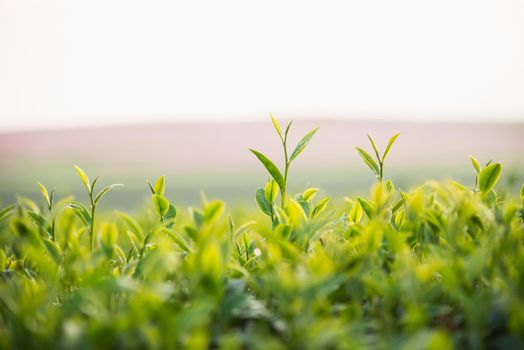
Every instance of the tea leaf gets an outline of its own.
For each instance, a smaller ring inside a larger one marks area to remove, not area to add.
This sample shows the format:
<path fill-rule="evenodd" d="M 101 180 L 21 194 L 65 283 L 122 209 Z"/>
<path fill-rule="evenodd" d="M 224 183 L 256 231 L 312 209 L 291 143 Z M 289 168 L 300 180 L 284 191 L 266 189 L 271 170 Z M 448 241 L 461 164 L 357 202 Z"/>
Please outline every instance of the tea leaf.
<path fill-rule="evenodd" d="M 265 196 L 265 192 L 263 188 L 259 188 L 256 192 L 255 198 L 258 205 L 262 212 L 269 216 L 270 214 L 271 216 L 271 205 L 267 200 Z"/>
<path fill-rule="evenodd" d="M 362 207 L 363 210 L 368 218 L 372 218 L 376 210 L 375 206 L 369 201 L 363 198 L 359 197 L 357 197 L 358 202 L 359 202 Z"/>
<path fill-rule="evenodd" d="M 79 176 L 82 182 L 88 191 L 90 194 L 91 192 L 91 184 L 89 179 L 87 175 L 79 166 L 75 165 L 74 164 L 74 168 Z"/>
<path fill-rule="evenodd" d="M 272 113 L 270 113 L 270 117 L 275 128 L 280 138 L 283 140 L 283 136 L 281 128 L 278 122 L 275 117 L 274 117 Z"/>
<path fill-rule="evenodd" d="M 46 203 L 49 209 L 51 207 L 51 203 L 52 203 L 48 192 L 45 186 L 39 182 L 37 182 L 37 184 L 41 192 L 42 196 L 46 202 Z"/>
<path fill-rule="evenodd" d="M 377 160 L 380 160 L 380 157 L 378 149 L 374 141 L 370 135 L 368 133 L 367 136 L 369 140 L 376 155 Z"/>
<path fill-rule="evenodd" d="M 284 140 L 286 140 L 291 126 L 293 122 L 294 121 L 290 121 L 287 126 L 285 130 L 284 136 Z"/>
<path fill-rule="evenodd" d="M 165 190 L 165 176 L 163 175 L 156 180 L 154 187 L 154 193 L 160 196 L 164 196 Z"/>
<path fill-rule="evenodd" d="M 310 189 L 306 189 L 303 193 L 303 198 L 305 201 L 309 201 L 313 199 L 316 194 L 319 190 L 318 188 L 308 188 Z"/>
<path fill-rule="evenodd" d="M 4 219 L 11 215 L 11 212 L 14 207 L 14 205 L 9 205 L 1 210 L 0 211 L 0 222 Z"/>
<path fill-rule="evenodd" d="M 390 150 L 393 144 L 396 140 L 400 134 L 401 133 L 398 133 L 394 135 L 389 139 L 388 144 L 382 157 L 382 161 L 383 163 Z"/>
<path fill-rule="evenodd" d="M 225 208 L 225 204 L 221 201 L 216 200 L 210 202 L 205 206 L 204 213 L 204 222 L 211 223 L 213 222 L 221 216 Z"/>
<path fill-rule="evenodd" d="M 361 202 L 357 200 L 354 204 L 349 213 L 349 218 L 353 223 L 357 224 L 361 221 L 363 214 L 363 209 L 360 203 Z"/>
<path fill-rule="evenodd" d="M 265 196 L 266 200 L 270 203 L 274 203 L 276 198 L 278 194 L 278 186 L 275 180 L 271 180 L 266 184 L 265 191 Z"/>
<path fill-rule="evenodd" d="M 152 197 L 152 199 L 153 203 L 158 214 L 159 214 L 163 219 L 169 209 L 169 205 L 170 205 L 169 201 L 165 198 L 156 194 L 155 193 Z"/>
<path fill-rule="evenodd" d="M 92 221 L 91 216 L 88 209 L 82 204 L 74 201 L 70 203 L 67 206 L 73 209 L 79 218 L 83 221 L 85 225 L 90 225 Z"/>
<path fill-rule="evenodd" d="M 374 174 L 378 176 L 379 174 L 379 168 L 377 164 L 369 154 L 364 150 L 362 148 L 356 147 L 357 150 L 359 154 L 368 167 L 372 170 Z"/>
<path fill-rule="evenodd" d="M 474 169 L 477 175 L 478 175 L 481 170 L 481 168 L 480 164 L 476 158 L 472 156 L 469 156 L 470 159 Z"/>
<path fill-rule="evenodd" d="M 501 175 L 502 167 L 500 163 L 495 163 L 487 166 L 482 169 L 479 174 L 479 188 L 482 193 L 486 193 L 490 191 L 495 185 L 498 181 Z"/>
<path fill-rule="evenodd" d="M 318 203 L 314 208 L 311 215 L 312 217 L 316 217 L 317 216 L 325 210 L 329 201 L 330 201 L 330 197 L 326 197 L 322 199 L 318 202 Z"/>
<path fill-rule="evenodd" d="M 109 192 L 112 188 L 117 187 L 125 186 L 122 184 L 113 184 L 106 187 L 102 190 L 100 192 L 96 197 L 94 201 L 95 205 L 96 205 L 101 198 L 108 192 Z"/>
<path fill-rule="evenodd" d="M 293 161 L 305 148 L 311 140 L 312 138 L 319 128 L 315 128 L 305 135 L 299 142 L 292 153 L 289 159 L 289 162 Z"/>
<path fill-rule="evenodd" d="M 35 224 L 48 233 L 51 234 L 51 229 L 50 225 L 45 217 L 44 217 L 40 214 L 33 211 L 28 211 L 27 213 L 28 215 L 32 220 Z"/>
<path fill-rule="evenodd" d="M 261 162 L 268 171 L 273 178 L 277 183 L 281 191 L 285 191 L 285 184 L 284 179 L 278 168 L 265 156 L 261 153 L 255 150 L 251 149 L 250 150 Z"/>

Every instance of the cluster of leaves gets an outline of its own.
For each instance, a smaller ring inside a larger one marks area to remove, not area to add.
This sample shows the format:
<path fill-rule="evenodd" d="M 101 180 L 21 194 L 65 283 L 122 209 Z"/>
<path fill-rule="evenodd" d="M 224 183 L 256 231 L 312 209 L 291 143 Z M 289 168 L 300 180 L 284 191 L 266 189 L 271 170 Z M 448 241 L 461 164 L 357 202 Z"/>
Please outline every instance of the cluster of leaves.
<path fill-rule="evenodd" d="M 311 188 L 275 206 L 278 191 L 282 196 L 286 186 L 273 179 L 255 193 L 262 212 L 246 210 L 227 216 L 224 202 L 203 198 L 200 208 L 189 208 L 188 214 L 179 216 L 165 192 L 165 176 L 148 185 L 152 193 L 152 206 L 133 216 L 122 213 L 98 213 L 95 221 L 96 204 L 109 189 L 93 195 L 94 184 L 80 168 L 76 169 L 88 191 L 91 208 L 65 197 L 54 203 L 54 194 L 40 185 L 43 205 L 24 198 L 0 211 L 0 348 L 60 348 L 69 349 L 150 348 L 231 349 L 357 349 L 380 348 L 432 349 L 473 348 L 520 348 L 524 346 L 524 187 L 517 196 L 501 189 L 493 191 L 500 176 L 500 165 L 475 166 L 478 184 L 470 187 L 454 182 L 428 182 L 407 192 L 396 189 L 391 181 L 378 181 L 367 196 L 346 198 L 345 204 L 332 208 L 327 197 L 314 202 L 318 189 Z"/>

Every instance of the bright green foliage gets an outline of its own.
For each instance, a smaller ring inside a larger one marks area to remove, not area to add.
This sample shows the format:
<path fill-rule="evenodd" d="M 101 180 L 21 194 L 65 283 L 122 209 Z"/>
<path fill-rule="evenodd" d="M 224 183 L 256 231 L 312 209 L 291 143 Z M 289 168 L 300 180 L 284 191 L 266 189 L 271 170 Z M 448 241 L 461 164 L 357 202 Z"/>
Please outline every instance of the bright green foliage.
<path fill-rule="evenodd" d="M 524 188 L 517 194 L 496 186 L 500 175 L 497 162 L 480 169 L 479 189 L 497 200 L 488 200 L 466 186 L 453 182 L 428 182 L 407 192 L 397 190 L 391 181 L 377 182 L 367 195 L 346 197 L 348 205 L 336 205 L 317 188 L 309 188 L 287 200 L 285 209 L 275 204 L 276 181 L 272 179 L 255 193 L 262 212 L 247 209 L 228 212 L 223 201 L 202 199 L 202 205 L 177 218 L 173 204 L 165 197 L 165 176 L 149 185 L 153 198 L 147 209 L 133 216 L 123 213 L 98 213 L 96 223 L 94 209 L 65 197 L 52 206 L 56 218 L 54 236 L 49 233 L 49 219 L 31 199 L 21 198 L 17 203 L 0 210 L 0 348 L 30 349 L 37 348 L 80 349 L 136 348 L 175 349 L 478 349 L 487 348 L 518 349 L 524 347 L 524 223 L 523 208 Z M 95 184 L 81 176 L 92 204 L 96 204 Z M 94 244 L 90 232 L 96 232 Z"/>
<path fill-rule="evenodd" d="M 99 193 L 95 195 L 95 188 L 101 176 L 96 177 L 92 183 L 83 169 L 76 165 L 75 164 L 74 168 L 87 190 L 90 206 L 89 210 L 82 204 L 78 202 L 71 202 L 69 205 L 87 226 L 89 235 L 90 249 L 92 253 L 94 246 L 94 239 L 95 231 L 94 233 L 96 208 L 98 203 L 104 195 L 108 193 L 113 188 L 119 186 L 124 186 L 121 184 L 112 184 L 102 189 Z"/>
<path fill-rule="evenodd" d="M 271 160 L 261 153 L 252 149 L 249 150 L 256 156 L 276 182 L 280 190 L 281 198 L 281 209 L 285 209 L 286 201 L 287 181 L 288 177 L 289 167 L 293 160 L 297 158 L 300 153 L 305 149 L 318 129 L 316 128 L 307 133 L 298 143 L 290 156 L 288 156 L 287 139 L 290 128 L 292 124 L 292 120 L 286 127 L 284 134 L 276 118 L 270 113 L 271 120 L 280 139 L 283 148 L 284 158 L 284 176 L 275 164 Z M 256 197 L 257 203 L 262 207 L 257 194 Z M 262 210 L 266 213 L 266 211 Z"/>
<path fill-rule="evenodd" d="M 393 144 L 400 134 L 401 133 L 397 133 L 390 138 L 387 145 L 385 151 L 381 157 L 375 142 L 372 137 L 368 134 L 367 136 L 371 144 L 375 154 L 376 160 L 368 153 L 363 149 L 357 146 L 356 149 L 363 161 L 368 166 L 379 181 L 383 181 L 383 174 L 384 162 Z"/>

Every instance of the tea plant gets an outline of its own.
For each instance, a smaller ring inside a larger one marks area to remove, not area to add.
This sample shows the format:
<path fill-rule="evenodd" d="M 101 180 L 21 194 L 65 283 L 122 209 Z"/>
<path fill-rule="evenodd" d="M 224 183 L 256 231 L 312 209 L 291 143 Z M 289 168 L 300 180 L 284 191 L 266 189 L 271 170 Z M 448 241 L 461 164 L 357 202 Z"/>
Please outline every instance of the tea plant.
<path fill-rule="evenodd" d="M 68 205 L 73 209 L 74 209 L 79 218 L 88 226 L 89 242 L 90 251 L 93 251 L 93 241 L 96 209 L 97 205 L 104 195 L 108 193 L 113 188 L 119 186 L 124 186 L 121 184 L 112 184 L 102 189 L 99 193 L 95 195 L 95 187 L 101 177 L 98 176 L 91 182 L 85 172 L 79 167 L 75 165 L 74 168 L 86 189 L 87 191 L 90 204 L 90 210 L 80 202 L 73 201 Z"/>
<path fill-rule="evenodd" d="M 383 154 L 380 156 L 378 149 L 372 137 L 368 134 L 367 136 L 371 144 L 375 154 L 376 161 L 363 149 L 359 147 L 356 147 L 357 152 L 358 152 L 364 162 L 371 170 L 380 183 L 383 179 L 383 174 L 384 162 L 393 144 L 400 134 L 401 133 L 397 133 L 390 138 Z"/>
<path fill-rule="evenodd" d="M 143 210 L 133 215 L 97 211 L 97 204 L 114 184 L 95 194 L 96 179 L 91 182 L 83 170 L 75 168 L 88 192 L 90 208 L 68 198 L 56 198 L 55 192 L 39 185 L 45 209 L 26 197 L 0 210 L 0 348 L 26 349 L 39 348 L 82 349 L 138 348 L 173 349 L 444 349 L 524 349 L 524 184 L 516 194 L 501 185 L 502 165 L 491 162 L 482 167 L 472 159 L 477 179 L 474 188 L 452 181 L 428 181 L 408 191 L 397 190 L 392 181 L 382 181 L 384 160 L 395 137 L 378 160 L 377 182 L 365 197 L 346 196 L 346 204 L 330 204 L 330 197 L 318 198 L 320 190 L 311 187 L 276 206 L 278 192 L 285 197 L 286 183 L 280 185 L 273 175 L 264 187 L 257 190 L 256 198 L 262 212 L 249 209 L 227 211 L 225 202 L 202 197 L 202 204 L 179 214 L 166 195 L 164 175 L 148 185 L 152 199 Z"/>
<path fill-rule="evenodd" d="M 292 124 L 292 121 L 288 123 L 283 133 L 282 130 L 278 122 L 274 116 L 270 113 L 270 117 L 281 142 L 284 155 L 284 176 L 275 164 L 263 154 L 255 150 L 251 149 L 250 150 L 260 161 L 267 170 L 276 183 L 280 191 L 281 197 L 281 208 L 285 208 L 286 198 L 287 182 L 289 169 L 291 164 L 306 147 L 308 145 L 312 138 L 319 128 L 316 128 L 307 133 L 298 143 L 289 157 L 288 155 L 287 140 L 289 131 Z"/>

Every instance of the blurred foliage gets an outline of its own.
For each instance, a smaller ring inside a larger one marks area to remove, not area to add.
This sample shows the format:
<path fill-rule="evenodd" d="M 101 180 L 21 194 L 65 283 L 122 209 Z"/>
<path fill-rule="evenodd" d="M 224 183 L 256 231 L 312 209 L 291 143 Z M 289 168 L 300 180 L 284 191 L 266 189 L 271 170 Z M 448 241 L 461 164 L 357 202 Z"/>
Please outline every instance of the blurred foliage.
<path fill-rule="evenodd" d="M 133 216 L 120 212 L 99 212 L 96 221 L 82 220 L 82 206 L 53 192 L 54 203 L 43 185 L 41 203 L 20 197 L 16 203 L 0 211 L 0 348 L 112 349 L 123 348 L 258 349 L 357 349 L 380 348 L 418 349 L 485 348 L 513 349 L 524 348 L 524 188 L 519 195 L 493 188 L 499 176 L 493 165 L 481 176 L 480 188 L 471 188 L 455 182 L 428 182 L 406 193 L 389 182 L 377 182 L 367 197 L 349 198 L 335 208 L 328 197 L 316 199 L 317 189 L 311 188 L 286 201 L 281 207 L 275 205 L 277 185 L 271 181 L 256 194 L 262 212 L 234 209 L 228 213 L 223 202 L 202 198 L 202 206 L 176 211 L 176 202 L 165 191 L 164 176 L 151 185 L 152 201 L 149 207 Z"/>

